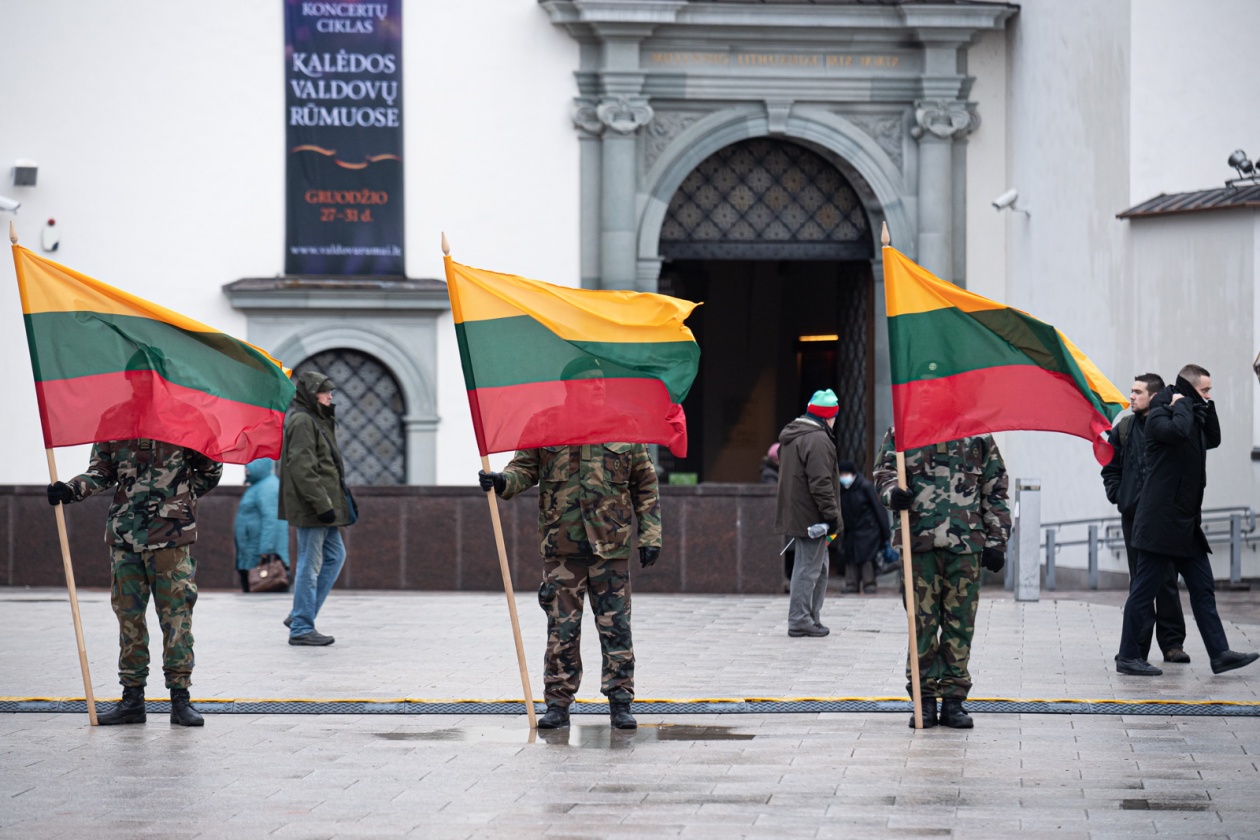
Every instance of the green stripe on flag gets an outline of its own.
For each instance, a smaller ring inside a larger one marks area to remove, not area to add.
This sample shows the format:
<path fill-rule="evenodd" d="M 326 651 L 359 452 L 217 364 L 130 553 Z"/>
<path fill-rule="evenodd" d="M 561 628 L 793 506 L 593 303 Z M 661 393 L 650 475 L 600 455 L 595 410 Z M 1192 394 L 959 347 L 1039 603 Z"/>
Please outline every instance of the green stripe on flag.
<path fill-rule="evenodd" d="M 528 316 L 513 317 L 466 322 L 455 325 L 466 384 L 469 390 L 556 381 L 568 363 L 585 355 L 598 358 L 606 378 L 654 378 L 664 382 L 673 403 L 678 404 L 685 398 L 698 369 L 699 347 L 694 341 L 633 343 L 615 342 L 569 341 L 561 338 L 539 322 Z"/>
<path fill-rule="evenodd" d="M 188 331 L 144 317 L 87 312 L 46 312 L 24 315 L 35 380 L 45 382 L 132 370 L 153 370 L 172 383 L 224 398 L 269 409 L 286 409 L 294 390 L 281 369 L 249 345 L 222 333 Z"/>

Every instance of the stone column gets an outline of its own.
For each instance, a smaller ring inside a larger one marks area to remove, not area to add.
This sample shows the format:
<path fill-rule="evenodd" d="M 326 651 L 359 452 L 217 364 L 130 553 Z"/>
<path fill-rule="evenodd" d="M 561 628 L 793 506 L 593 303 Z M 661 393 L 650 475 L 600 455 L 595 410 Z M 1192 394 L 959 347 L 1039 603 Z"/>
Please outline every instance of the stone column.
<path fill-rule="evenodd" d="M 600 238 L 602 159 L 601 136 L 605 127 L 598 117 L 596 103 L 592 100 L 578 98 L 573 116 L 574 123 L 579 132 L 580 158 L 580 261 L 581 281 L 583 288 L 598 288 L 601 269 L 600 256 Z"/>
<path fill-rule="evenodd" d="M 926 100 L 915 103 L 916 126 L 911 133 L 919 142 L 918 207 L 919 211 L 918 262 L 942 279 L 955 280 L 954 247 L 954 139 L 962 136 L 974 128 L 978 121 L 965 102 L 944 100 Z"/>
<path fill-rule="evenodd" d="M 654 112 L 643 98 L 616 96 L 604 98 L 596 109 L 597 116 L 605 129 L 602 139 L 602 172 L 600 205 L 601 233 L 599 246 L 601 288 L 634 290 L 636 283 L 636 136 L 637 131 L 651 121 Z"/>

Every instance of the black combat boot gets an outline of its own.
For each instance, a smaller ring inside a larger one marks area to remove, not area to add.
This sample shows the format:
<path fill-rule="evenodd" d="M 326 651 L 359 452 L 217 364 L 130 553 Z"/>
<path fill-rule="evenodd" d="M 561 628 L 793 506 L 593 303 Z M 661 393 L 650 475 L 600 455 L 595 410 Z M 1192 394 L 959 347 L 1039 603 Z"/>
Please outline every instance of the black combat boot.
<path fill-rule="evenodd" d="M 938 724 L 938 715 L 937 698 L 933 697 L 922 697 L 922 729 L 935 728 Z M 909 728 L 915 729 L 914 715 L 912 710 L 909 720 Z"/>
<path fill-rule="evenodd" d="M 568 707 L 555 704 L 549 704 L 546 713 L 537 722 L 537 729 L 551 730 L 555 729 L 568 728 L 570 724 Z"/>
<path fill-rule="evenodd" d="M 146 710 L 143 686 L 124 686 L 121 699 L 110 712 L 98 715 L 98 724 L 103 726 L 125 724 L 146 723 Z"/>
<path fill-rule="evenodd" d="M 973 720 L 962 705 L 962 700 L 957 698 L 944 698 L 941 705 L 940 716 L 940 723 L 946 727 L 962 729 L 968 729 L 973 728 Z"/>
<path fill-rule="evenodd" d="M 630 712 L 630 703 L 626 702 L 615 702 L 610 702 L 610 723 L 613 728 L 618 729 L 628 730 L 637 728 L 637 722 Z"/>
<path fill-rule="evenodd" d="M 188 689 L 172 688 L 171 693 L 171 702 L 170 723 L 188 727 L 204 726 L 204 718 L 191 704 Z"/>

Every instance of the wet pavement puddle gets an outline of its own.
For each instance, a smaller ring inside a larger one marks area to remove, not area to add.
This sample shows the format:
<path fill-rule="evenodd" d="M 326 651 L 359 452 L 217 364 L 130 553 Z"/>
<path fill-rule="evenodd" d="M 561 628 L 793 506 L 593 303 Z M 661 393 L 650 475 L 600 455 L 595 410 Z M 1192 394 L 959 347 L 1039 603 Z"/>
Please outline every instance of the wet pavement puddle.
<path fill-rule="evenodd" d="M 385 740 L 423 742 L 455 742 L 534 743 L 538 741 L 554 746 L 569 746 L 582 748 L 627 749 L 634 745 L 652 742 L 737 741 L 751 741 L 757 734 L 736 731 L 735 727 L 705 725 L 701 726 L 666 724 L 643 724 L 636 730 L 615 730 L 606 725 L 574 725 L 565 729 L 516 732 L 507 729 L 486 727 L 453 727 L 437 729 L 409 730 L 375 733 L 376 737 Z"/>

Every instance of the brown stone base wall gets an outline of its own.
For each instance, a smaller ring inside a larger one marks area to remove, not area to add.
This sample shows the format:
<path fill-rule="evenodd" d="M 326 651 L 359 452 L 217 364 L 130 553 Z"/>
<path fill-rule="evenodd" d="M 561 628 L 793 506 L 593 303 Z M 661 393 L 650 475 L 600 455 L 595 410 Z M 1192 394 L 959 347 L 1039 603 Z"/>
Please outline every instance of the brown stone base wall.
<path fill-rule="evenodd" d="M 391 590 L 503 590 L 486 497 L 479 489 L 464 487 L 356 487 L 360 522 L 344 531 L 349 555 L 337 587 Z M 776 488 L 763 485 L 707 484 L 695 487 L 662 487 L 662 508 L 665 540 L 660 562 L 644 571 L 634 562 L 634 589 L 641 592 L 715 593 L 776 593 L 782 591 L 781 539 L 773 533 Z M 65 581 L 54 515 L 42 486 L 0 486 L 0 586 L 63 586 Z M 238 589 L 234 559 L 233 522 L 243 487 L 218 488 L 198 503 L 198 541 L 193 548 L 199 585 L 212 589 Z M 109 587 L 109 565 L 103 530 L 111 495 L 107 492 L 65 508 L 76 585 L 86 587 Z M 537 490 L 499 505 L 514 587 L 531 592 L 541 580 L 537 533 Z M 291 557 L 296 559 L 296 541 L 291 528 Z"/>

